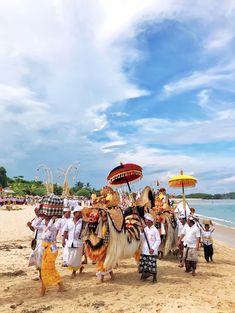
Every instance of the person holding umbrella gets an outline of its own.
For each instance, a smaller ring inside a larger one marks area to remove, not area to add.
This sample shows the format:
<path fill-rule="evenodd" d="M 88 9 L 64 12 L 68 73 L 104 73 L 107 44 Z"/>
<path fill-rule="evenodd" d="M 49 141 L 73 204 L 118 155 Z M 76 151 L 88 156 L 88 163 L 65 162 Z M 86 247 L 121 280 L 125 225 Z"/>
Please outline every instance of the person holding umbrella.
<path fill-rule="evenodd" d="M 142 235 L 144 240 L 142 251 L 140 258 L 139 269 L 139 273 L 141 273 L 141 280 L 145 281 L 148 277 L 153 276 L 153 283 L 157 283 L 157 262 L 158 248 L 161 242 L 160 235 L 157 229 L 154 225 L 154 219 L 152 215 L 148 213 L 144 215 L 146 227 L 142 229 L 144 230 L 143 231 Z M 143 235 L 145 232 L 145 236 Z"/>
<path fill-rule="evenodd" d="M 195 187 L 197 183 L 197 179 L 195 177 L 188 175 L 184 175 L 184 173 L 181 169 L 180 175 L 175 176 L 169 179 L 168 182 L 169 186 L 173 188 L 182 188 L 182 194 L 183 208 L 186 219 L 188 217 L 187 210 L 187 205 L 185 195 L 185 188 L 188 187 Z"/>

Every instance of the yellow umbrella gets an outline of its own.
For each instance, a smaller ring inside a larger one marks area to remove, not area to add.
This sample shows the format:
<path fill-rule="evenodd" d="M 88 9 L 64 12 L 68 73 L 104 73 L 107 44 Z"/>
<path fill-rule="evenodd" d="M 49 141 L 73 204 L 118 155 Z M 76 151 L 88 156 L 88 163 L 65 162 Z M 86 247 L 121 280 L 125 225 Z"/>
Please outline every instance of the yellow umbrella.
<path fill-rule="evenodd" d="M 184 209 L 186 210 L 186 206 L 185 204 L 186 202 L 184 188 L 187 187 L 195 187 L 197 182 L 197 180 L 195 177 L 187 175 L 184 175 L 183 171 L 181 171 L 180 174 L 181 175 L 175 176 L 169 179 L 168 183 L 170 187 L 181 187 L 182 189 L 182 193 Z"/>

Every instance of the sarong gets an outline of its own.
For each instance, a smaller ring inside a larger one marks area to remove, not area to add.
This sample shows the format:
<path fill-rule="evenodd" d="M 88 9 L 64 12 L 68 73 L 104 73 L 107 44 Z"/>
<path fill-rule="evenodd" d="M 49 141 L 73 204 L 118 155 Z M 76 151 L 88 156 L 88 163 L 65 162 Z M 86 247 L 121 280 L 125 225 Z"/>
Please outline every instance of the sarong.
<path fill-rule="evenodd" d="M 185 252 L 185 259 L 188 261 L 198 262 L 198 253 L 196 249 L 197 248 L 184 248 L 186 249 Z"/>
<path fill-rule="evenodd" d="M 179 245 L 179 259 L 181 263 L 183 260 L 183 252 L 184 248 L 183 241 L 181 241 Z"/>
<path fill-rule="evenodd" d="M 198 253 L 196 249 L 197 248 L 191 248 L 185 247 L 184 249 L 184 253 L 185 267 L 187 272 L 190 272 L 193 268 L 195 271 L 198 260 Z"/>
<path fill-rule="evenodd" d="M 58 249 L 54 241 L 53 243 L 50 242 L 42 242 L 42 247 L 45 248 L 44 252 L 42 256 L 41 275 L 42 281 L 45 288 L 55 285 L 61 282 L 61 278 L 57 270 L 56 271 L 55 263 L 58 253 Z"/>
<path fill-rule="evenodd" d="M 64 247 L 62 247 L 62 255 L 63 263 L 66 264 L 67 264 L 68 256 L 68 247 L 66 246 Z"/>
<path fill-rule="evenodd" d="M 76 271 L 80 269 L 82 261 L 83 251 L 83 246 L 74 248 L 68 247 L 67 250 L 67 261 L 68 269 Z"/>
<path fill-rule="evenodd" d="M 139 273 L 147 272 L 152 274 L 156 274 L 157 270 L 157 256 L 155 255 L 149 255 L 141 254 L 140 258 L 139 269 Z"/>

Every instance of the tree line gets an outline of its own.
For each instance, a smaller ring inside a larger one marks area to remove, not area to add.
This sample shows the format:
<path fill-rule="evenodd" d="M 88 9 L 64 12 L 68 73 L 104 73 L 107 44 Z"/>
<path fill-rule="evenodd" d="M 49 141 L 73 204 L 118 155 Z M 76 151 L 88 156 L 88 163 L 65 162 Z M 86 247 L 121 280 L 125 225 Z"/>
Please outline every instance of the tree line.
<path fill-rule="evenodd" d="M 197 193 L 187 194 L 187 198 L 191 198 L 196 199 L 196 198 L 200 199 L 209 200 L 218 200 L 235 199 L 235 192 L 228 192 L 230 193 L 218 194 L 213 194 L 201 193 Z M 175 197 L 177 198 L 181 198 L 183 196 L 179 195 Z"/>
<path fill-rule="evenodd" d="M 46 195 L 46 188 L 45 184 L 41 181 L 31 180 L 27 180 L 22 176 L 16 176 L 12 178 L 8 177 L 6 169 L 4 167 L 0 167 L 0 187 L 5 188 L 7 187 L 14 191 L 14 195 L 19 196 L 24 196 L 28 195 L 35 196 L 42 196 Z M 85 183 L 78 181 L 70 190 L 70 195 L 73 195 L 83 197 L 90 198 L 92 193 L 98 194 L 100 190 L 97 190 L 90 185 L 90 183 Z M 54 193 L 57 195 L 62 195 L 63 187 L 57 184 L 54 184 Z"/>

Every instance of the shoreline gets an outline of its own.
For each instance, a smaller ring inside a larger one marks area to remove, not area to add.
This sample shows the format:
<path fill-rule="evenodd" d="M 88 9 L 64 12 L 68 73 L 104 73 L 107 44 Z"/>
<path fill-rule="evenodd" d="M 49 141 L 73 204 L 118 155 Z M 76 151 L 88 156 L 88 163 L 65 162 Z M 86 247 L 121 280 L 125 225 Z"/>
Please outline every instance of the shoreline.
<path fill-rule="evenodd" d="M 230 247 L 235 248 L 235 240 L 234 242 L 235 234 L 235 229 L 226 226 L 215 224 L 214 223 L 215 229 L 215 230 L 212 235 L 215 240 L 221 243 L 225 244 Z"/>

